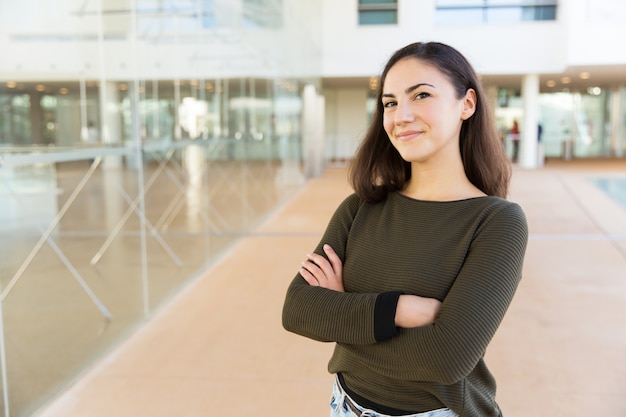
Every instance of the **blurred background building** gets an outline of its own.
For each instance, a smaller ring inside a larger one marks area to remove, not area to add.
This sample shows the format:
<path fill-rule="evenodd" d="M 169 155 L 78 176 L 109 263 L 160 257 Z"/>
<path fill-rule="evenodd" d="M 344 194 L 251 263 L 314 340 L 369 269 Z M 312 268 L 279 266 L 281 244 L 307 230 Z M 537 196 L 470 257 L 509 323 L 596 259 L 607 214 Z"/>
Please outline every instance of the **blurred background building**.
<path fill-rule="evenodd" d="M 435 40 L 451 44 L 467 56 L 483 78 L 507 152 L 514 158 L 513 123 L 518 121 L 520 143 L 517 164 L 535 169 L 551 158 L 624 158 L 626 149 L 626 50 L 619 43 L 626 35 L 626 2 L 619 0 L 360 0 L 356 1 L 312 0 L 5 0 L 0 3 L 0 341 L 2 416 L 29 416 L 129 334 L 280 203 L 327 165 L 349 161 L 373 112 L 378 75 L 390 53 L 410 42 Z"/>

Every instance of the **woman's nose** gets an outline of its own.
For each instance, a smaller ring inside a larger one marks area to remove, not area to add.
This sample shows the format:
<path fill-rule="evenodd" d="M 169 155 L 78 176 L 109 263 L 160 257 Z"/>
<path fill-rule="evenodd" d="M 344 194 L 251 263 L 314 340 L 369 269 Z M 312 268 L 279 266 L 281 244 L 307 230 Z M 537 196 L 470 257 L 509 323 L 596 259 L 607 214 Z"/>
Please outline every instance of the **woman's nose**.
<path fill-rule="evenodd" d="M 395 114 L 395 123 L 400 124 L 413 121 L 416 118 L 411 107 L 408 103 L 398 103 L 397 108 Z"/>

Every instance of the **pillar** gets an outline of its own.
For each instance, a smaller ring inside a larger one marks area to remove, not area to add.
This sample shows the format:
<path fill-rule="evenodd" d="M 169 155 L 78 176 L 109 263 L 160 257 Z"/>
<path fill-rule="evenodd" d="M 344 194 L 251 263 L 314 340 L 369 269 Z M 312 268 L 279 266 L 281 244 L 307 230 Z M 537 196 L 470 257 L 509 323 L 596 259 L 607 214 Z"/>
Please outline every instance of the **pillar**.
<path fill-rule="evenodd" d="M 624 128 L 625 124 L 624 111 L 625 106 L 626 94 L 621 94 L 621 88 L 614 88 L 610 90 L 609 115 L 610 119 L 609 123 L 610 127 L 609 139 L 611 156 L 619 157 L 623 157 L 626 146 L 624 135 L 626 133 Z"/>
<path fill-rule="evenodd" d="M 41 103 L 42 95 L 40 92 L 31 92 L 30 95 L 30 112 L 29 116 L 31 127 L 31 144 L 38 145 L 47 145 L 44 141 L 43 135 L 44 127 L 44 116 L 42 107 Z"/>
<path fill-rule="evenodd" d="M 101 136 L 103 145 L 111 145 L 122 146 L 122 131 L 121 116 L 119 110 L 119 94 L 116 82 L 108 81 L 100 84 L 101 106 L 101 126 L 102 132 Z M 103 167 L 108 168 L 119 168 L 122 164 L 122 158 L 118 156 L 107 156 L 103 162 Z"/>
<path fill-rule="evenodd" d="M 304 159 L 304 171 L 307 178 L 319 176 L 323 170 L 325 161 L 324 154 L 324 97 L 318 94 L 313 85 L 306 85 L 303 92 L 302 127 L 303 157 Z"/>
<path fill-rule="evenodd" d="M 521 127 L 520 144 L 520 152 L 519 163 L 521 167 L 530 169 L 540 167 L 544 161 L 542 157 L 540 162 L 540 156 L 538 140 L 539 106 L 539 76 L 536 74 L 525 75 L 522 81 L 522 95 L 524 111 L 523 123 Z"/>

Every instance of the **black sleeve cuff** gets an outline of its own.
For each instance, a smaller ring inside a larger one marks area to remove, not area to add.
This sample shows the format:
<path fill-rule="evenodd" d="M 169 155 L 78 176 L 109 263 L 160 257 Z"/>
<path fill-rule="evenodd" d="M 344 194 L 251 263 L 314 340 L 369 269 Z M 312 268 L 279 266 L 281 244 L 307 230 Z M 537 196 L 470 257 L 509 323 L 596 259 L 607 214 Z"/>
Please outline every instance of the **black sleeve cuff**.
<path fill-rule="evenodd" d="M 378 342 L 389 339 L 397 335 L 398 331 L 395 325 L 395 317 L 398 300 L 402 292 L 395 291 L 381 293 L 377 296 L 374 313 L 374 336 L 376 341 Z"/>

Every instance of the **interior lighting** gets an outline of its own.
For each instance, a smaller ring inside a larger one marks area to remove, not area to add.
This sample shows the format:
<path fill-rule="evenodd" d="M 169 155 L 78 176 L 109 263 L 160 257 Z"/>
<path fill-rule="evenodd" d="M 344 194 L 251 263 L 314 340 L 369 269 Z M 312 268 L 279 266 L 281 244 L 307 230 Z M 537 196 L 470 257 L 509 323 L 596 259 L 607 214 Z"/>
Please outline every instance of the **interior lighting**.
<path fill-rule="evenodd" d="M 590 78 L 591 76 L 589 72 L 582 72 L 579 74 L 579 78 L 583 80 L 586 80 Z"/>
<path fill-rule="evenodd" d="M 369 86 L 370 90 L 375 91 L 378 89 L 378 85 L 379 81 L 378 77 L 371 77 L 369 81 Z"/>
<path fill-rule="evenodd" d="M 594 87 L 589 87 L 587 90 L 588 94 L 596 96 L 598 96 L 601 94 L 602 90 L 600 87 L 596 86 Z"/>
<path fill-rule="evenodd" d="M 571 81 L 570 77 L 565 76 L 561 78 L 561 82 L 564 84 L 569 84 Z"/>
<path fill-rule="evenodd" d="M 69 91 L 68 88 L 63 87 L 59 89 L 59 93 L 63 95 L 68 94 Z"/>
<path fill-rule="evenodd" d="M 41 92 L 45 91 L 45 86 L 42 84 L 38 84 L 35 89 L 37 89 L 35 90 Z"/>
<path fill-rule="evenodd" d="M 547 86 L 551 88 L 556 86 L 556 82 L 553 80 L 548 80 L 546 83 Z"/>
<path fill-rule="evenodd" d="M 119 85 L 119 90 L 124 91 L 128 90 L 128 85 L 123 83 Z"/>
<path fill-rule="evenodd" d="M 13 81 L 8 81 L 6 84 L 7 87 L 10 88 L 15 88 L 17 85 L 17 83 Z"/>
<path fill-rule="evenodd" d="M 205 89 L 209 91 L 213 91 L 214 90 L 214 86 L 213 83 L 210 82 L 205 84 Z"/>

